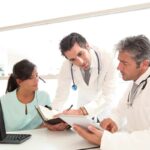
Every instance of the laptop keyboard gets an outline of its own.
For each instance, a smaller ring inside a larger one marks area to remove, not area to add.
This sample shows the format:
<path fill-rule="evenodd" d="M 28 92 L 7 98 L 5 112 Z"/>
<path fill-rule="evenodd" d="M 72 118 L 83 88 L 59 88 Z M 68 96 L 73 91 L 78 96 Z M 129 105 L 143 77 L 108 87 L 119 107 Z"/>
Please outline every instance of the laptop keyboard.
<path fill-rule="evenodd" d="M 32 136 L 29 134 L 7 134 L 7 136 L 1 141 L 0 142 L 1 143 L 15 144 L 18 144 L 23 142 L 30 138 Z"/>

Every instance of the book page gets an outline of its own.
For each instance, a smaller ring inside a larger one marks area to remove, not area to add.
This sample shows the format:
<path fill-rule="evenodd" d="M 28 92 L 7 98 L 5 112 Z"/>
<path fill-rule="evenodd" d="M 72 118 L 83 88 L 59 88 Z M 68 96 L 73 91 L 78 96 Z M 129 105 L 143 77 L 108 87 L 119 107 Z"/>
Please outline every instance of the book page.
<path fill-rule="evenodd" d="M 55 115 L 59 113 L 59 112 L 55 110 L 51 110 L 44 106 L 40 105 L 39 104 L 36 108 L 40 115 L 44 120 L 45 121 L 49 120 L 54 118 Z"/>

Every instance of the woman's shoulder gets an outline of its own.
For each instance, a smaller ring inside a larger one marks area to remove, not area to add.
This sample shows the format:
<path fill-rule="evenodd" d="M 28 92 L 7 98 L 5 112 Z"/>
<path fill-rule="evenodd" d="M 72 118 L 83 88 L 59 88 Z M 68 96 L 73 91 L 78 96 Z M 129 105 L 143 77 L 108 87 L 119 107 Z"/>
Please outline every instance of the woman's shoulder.
<path fill-rule="evenodd" d="M 41 102 L 45 104 L 45 105 L 50 103 L 50 98 L 49 94 L 45 91 L 41 90 L 37 90 L 39 91 L 36 91 L 36 97 L 38 100 L 38 102 L 42 103 Z"/>
<path fill-rule="evenodd" d="M 48 92 L 43 90 L 37 90 L 36 92 L 37 96 L 44 97 L 42 96 L 46 97 L 44 96 L 49 97 L 50 97 L 50 96 Z"/>
<path fill-rule="evenodd" d="M 16 96 L 16 90 L 15 90 L 11 92 L 8 92 L 0 97 L 2 98 L 0 99 L 3 99 L 8 98 L 6 99 L 10 98 L 14 98 L 12 97 Z"/>
<path fill-rule="evenodd" d="M 15 90 L 11 92 L 9 92 L 0 97 L 0 100 L 4 106 L 5 103 L 5 106 L 12 105 L 16 100 L 16 90 Z"/>

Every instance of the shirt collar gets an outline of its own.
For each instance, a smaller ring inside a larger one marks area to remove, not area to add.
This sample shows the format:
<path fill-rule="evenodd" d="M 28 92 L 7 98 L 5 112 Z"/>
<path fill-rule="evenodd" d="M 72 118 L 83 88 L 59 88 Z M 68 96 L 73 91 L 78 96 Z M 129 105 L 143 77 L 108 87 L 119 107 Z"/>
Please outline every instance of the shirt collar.
<path fill-rule="evenodd" d="M 150 67 L 146 70 L 147 71 L 143 73 L 135 82 L 135 83 L 139 85 L 141 81 L 145 80 L 150 74 Z"/>

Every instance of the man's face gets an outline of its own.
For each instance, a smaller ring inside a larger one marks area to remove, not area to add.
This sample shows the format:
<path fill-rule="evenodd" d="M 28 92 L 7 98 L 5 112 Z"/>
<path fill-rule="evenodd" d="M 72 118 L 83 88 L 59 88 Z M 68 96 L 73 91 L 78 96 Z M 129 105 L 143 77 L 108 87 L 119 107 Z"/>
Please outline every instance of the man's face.
<path fill-rule="evenodd" d="M 133 59 L 131 54 L 127 52 L 120 52 L 118 56 L 119 64 L 117 68 L 120 72 L 122 75 L 123 80 L 128 81 L 128 80 L 132 80 L 136 81 L 141 75 L 143 73 L 143 69 L 141 63 L 138 67 L 137 65 L 134 59 Z"/>
<path fill-rule="evenodd" d="M 73 47 L 69 50 L 64 53 L 65 57 L 69 60 L 75 65 L 85 70 L 87 70 L 90 66 L 91 62 L 91 58 L 90 54 L 88 50 L 88 47 L 87 49 L 83 48 L 81 48 L 76 42 Z"/>

